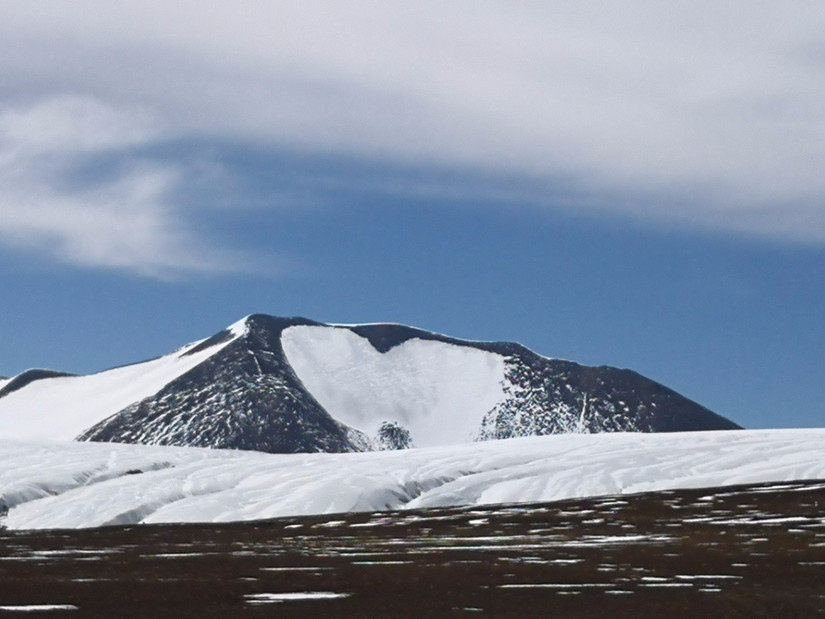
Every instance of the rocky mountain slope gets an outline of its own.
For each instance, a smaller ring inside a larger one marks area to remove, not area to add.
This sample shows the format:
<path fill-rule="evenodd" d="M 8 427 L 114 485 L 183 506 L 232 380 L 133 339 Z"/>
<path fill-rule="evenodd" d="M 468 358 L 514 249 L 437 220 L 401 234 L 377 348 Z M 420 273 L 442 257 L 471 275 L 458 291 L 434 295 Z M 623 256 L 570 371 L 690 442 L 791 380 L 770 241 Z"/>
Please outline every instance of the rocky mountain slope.
<path fill-rule="evenodd" d="M 515 343 L 486 343 L 461 340 L 401 325 L 383 324 L 349 326 L 327 325 L 301 318 L 280 318 L 259 314 L 248 317 L 216 335 L 161 358 L 88 376 L 65 376 L 31 371 L 4 383 L 0 392 L 0 436 L 12 436 L 247 449 L 277 453 L 358 451 L 444 445 L 510 437 L 579 432 L 658 432 L 729 429 L 739 426 L 671 390 L 632 371 L 603 366 L 594 367 L 543 357 Z"/>

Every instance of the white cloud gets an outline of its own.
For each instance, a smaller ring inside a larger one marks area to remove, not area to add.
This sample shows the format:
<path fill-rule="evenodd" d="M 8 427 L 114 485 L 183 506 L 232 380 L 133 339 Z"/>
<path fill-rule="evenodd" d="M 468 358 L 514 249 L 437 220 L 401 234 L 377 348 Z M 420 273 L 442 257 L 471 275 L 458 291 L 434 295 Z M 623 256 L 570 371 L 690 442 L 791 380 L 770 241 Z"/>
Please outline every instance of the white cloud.
<path fill-rule="evenodd" d="M 156 136 L 151 122 L 145 114 L 131 110 L 118 110 L 91 99 L 75 97 L 62 97 L 19 109 L 0 110 L 0 239 L 8 245 L 45 252 L 61 260 L 77 265 L 118 269 L 156 277 L 169 277 L 194 271 L 230 270 L 239 266 L 227 256 L 205 251 L 199 242 L 186 231 L 165 196 L 176 181 L 176 171 L 134 162 L 110 177 L 79 184 L 71 167 L 91 156 L 108 157 L 130 147 L 144 144 Z"/>
<path fill-rule="evenodd" d="M 32 0 L 0 5 L 0 97 L 20 105 L 73 92 L 141 117 L 133 135 L 98 111 L 94 121 L 108 126 L 97 144 L 74 143 L 72 148 L 104 148 L 110 142 L 150 139 L 153 131 L 169 137 L 245 140 L 270 146 L 463 168 L 548 181 L 561 179 L 591 199 L 578 201 L 580 209 L 593 202 L 641 218 L 815 242 L 825 242 L 825 45 L 825 6 L 814 0 L 754 5 L 743 0 L 614 3 L 609 1 L 517 2 L 470 0 L 389 3 L 376 1 L 231 2 L 78 0 L 69 4 Z M 171 208 L 160 205 L 165 179 L 146 180 L 156 190 L 143 213 L 165 231 Z M 51 147 L 73 137 L 36 127 L 25 133 L 29 149 L 43 140 Z"/>

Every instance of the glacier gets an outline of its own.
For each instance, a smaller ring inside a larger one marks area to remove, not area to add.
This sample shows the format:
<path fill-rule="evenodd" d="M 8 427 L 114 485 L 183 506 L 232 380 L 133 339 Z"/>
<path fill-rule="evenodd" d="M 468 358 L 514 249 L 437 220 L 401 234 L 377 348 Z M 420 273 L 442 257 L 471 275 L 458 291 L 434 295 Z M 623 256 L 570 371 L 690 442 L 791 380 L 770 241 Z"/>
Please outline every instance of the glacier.
<path fill-rule="evenodd" d="M 0 439 L 0 525 L 12 529 L 76 528 L 147 523 L 226 522 L 315 514 L 553 501 L 571 498 L 623 494 L 672 489 L 715 487 L 753 483 L 825 479 L 825 429 L 714 431 L 657 434 L 623 433 L 553 435 L 385 452 L 333 454 L 282 454 L 198 448 Z"/>

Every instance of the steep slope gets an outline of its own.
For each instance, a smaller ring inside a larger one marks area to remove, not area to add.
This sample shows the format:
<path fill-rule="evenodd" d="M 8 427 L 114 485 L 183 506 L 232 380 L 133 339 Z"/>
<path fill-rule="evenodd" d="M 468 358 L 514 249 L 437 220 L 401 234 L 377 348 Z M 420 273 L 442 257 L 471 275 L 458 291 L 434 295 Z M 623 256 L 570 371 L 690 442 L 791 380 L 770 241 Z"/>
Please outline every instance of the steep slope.
<path fill-rule="evenodd" d="M 517 344 L 468 342 L 399 325 L 367 325 L 349 327 L 311 326 L 292 326 L 283 331 L 282 342 L 288 360 L 305 386 L 333 417 L 374 437 L 383 424 L 393 424 L 407 430 L 416 447 L 488 439 L 575 432 L 635 431 L 648 432 L 731 429 L 738 426 L 661 385 L 634 372 L 608 367 L 588 367 L 567 361 L 544 358 Z"/>
<path fill-rule="evenodd" d="M 83 440 L 246 449 L 277 453 L 358 451 L 367 448 L 364 439 L 333 419 L 303 387 L 284 358 L 280 343 L 282 330 L 290 325 L 307 321 L 258 315 L 246 319 L 244 333 L 221 352 L 170 383 L 152 396 L 129 406 L 119 413 L 89 429 L 79 437 Z"/>
<path fill-rule="evenodd" d="M 284 330 L 281 339 L 286 358 L 306 388 L 334 418 L 373 437 L 390 423 L 406 430 L 415 446 L 445 445 L 473 441 L 477 436 L 482 418 L 505 398 L 505 357 L 465 345 L 457 345 L 436 340 L 411 337 L 383 350 L 377 349 L 369 339 L 350 329 L 324 326 L 291 326 Z M 361 333 L 369 335 L 375 332 L 386 334 L 392 327 L 383 326 L 360 327 Z"/>
<path fill-rule="evenodd" d="M 220 351 L 223 347 L 242 332 L 243 325 L 233 325 L 218 337 L 188 345 L 168 355 L 144 362 L 112 369 L 88 376 L 75 376 L 44 370 L 29 370 L 6 382 L 0 391 L 0 436 L 27 438 L 73 439 L 93 425 L 130 405 L 154 394 L 166 384 L 189 371 Z"/>
<path fill-rule="evenodd" d="M 327 325 L 304 319 L 253 315 L 204 341 L 155 361 L 83 377 L 39 378 L 0 398 L 0 435 L 260 450 L 279 453 L 324 451 L 337 452 L 445 445 L 497 438 L 576 432 L 661 431 L 733 429 L 737 425 L 635 372 L 606 367 L 590 367 L 542 357 L 517 344 L 465 341 L 401 325 Z M 32 422 L 15 426 L 15 416 L 24 413 Z"/>

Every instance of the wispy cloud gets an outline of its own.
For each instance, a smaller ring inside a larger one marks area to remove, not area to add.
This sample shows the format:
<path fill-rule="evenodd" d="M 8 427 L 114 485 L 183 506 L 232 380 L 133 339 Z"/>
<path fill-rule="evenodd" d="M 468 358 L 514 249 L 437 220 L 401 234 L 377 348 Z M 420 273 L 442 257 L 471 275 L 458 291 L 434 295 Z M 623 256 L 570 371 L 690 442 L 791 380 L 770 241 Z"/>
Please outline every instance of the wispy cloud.
<path fill-rule="evenodd" d="M 113 108 L 93 99 L 77 97 L 60 97 L 21 108 L 0 110 L 0 240 L 11 246 L 44 252 L 70 264 L 123 270 L 149 276 L 167 278 L 186 273 L 231 270 L 239 264 L 224 252 L 208 252 L 201 242 L 186 232 L 185 221 L 178 217 L 167 195 L 177 181 L 177 170 L 138 160 L 128 162 L 112 173 L 84 179 L 83 166 L 91 159 L 103 162 L 157 138 L 158 134 L 149 117 L 140 111 Z"/>
<path fill-rule="evenodd" d="M 218 140 L 419 165 L 446 166 L 547 182 L 556 180 L 592 199 L 579 201 L 640 218 L 814 242 L 825 242 L 825 80 L 825 50 L 821 44 L 825 11 L 820 1 L 754 5 L 743 0 L 614 3 L 609 1 L 577 2 L 421 1 L 408 3 L 307 1 L 303 2 L 180 2 L 79 0 L 70 4 L 32 0 L 0 5 L 0 98 L 17 111 L 4 113 L 3 177 L 18 193 L 2 196 L 3 215 L 10 204 L 74 204 L 116 220 L 127 211 L 104 206 L 114 202 L 131 205 L 126 227 L 145 231 L 124 255 L 138 256 L 138 246 L 153 247 L 144 264 L 136 257 L 126 261 L 150 273 L 178 263 L 183 270 L 210 266 L 183 240 L 181 216 L 165 198 L 177 172 L 146 163 L 77 196 L 52 184 L 43 197 L 13 175 L 31 181 L 53 162 L 44 150 L 89 153 L 155 139 Z M 60 253 L 78 263 L 114 253 L 114 241 L 97 245 L 61 231 Z M 75 129 L 65 129 L 48 109 L 68 93 L 78 93 L 97 108 L 71 112 Z M 7 222 L 3 238 L 13 238 L 13 230 Z M 77 129 L 95 123 L 96 131 Z"/>

